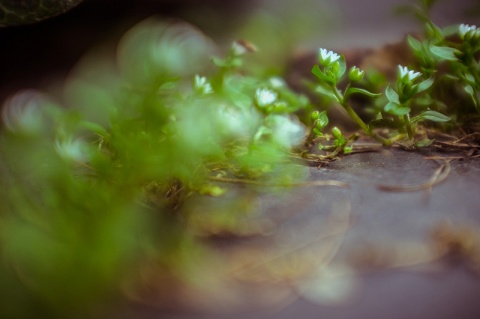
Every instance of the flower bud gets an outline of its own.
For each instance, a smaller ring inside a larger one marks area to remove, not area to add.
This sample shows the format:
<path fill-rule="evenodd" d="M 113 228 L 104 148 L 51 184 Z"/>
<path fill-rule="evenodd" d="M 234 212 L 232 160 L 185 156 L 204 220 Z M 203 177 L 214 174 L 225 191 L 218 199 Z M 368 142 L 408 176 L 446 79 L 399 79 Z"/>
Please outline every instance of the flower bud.
<path fill-rule="evenodd" d="M 364 75 L 364 71 L 360 69 L 355 66 L 351 68 L 349 72 L 349 79 L 352 81 L 360 81 L 363 79 Z"/>
<path fill-rule="evenodd" d="M 337 127 L 333 127 L 331 132 L 332 132 L 333 137 L 336 139 L 343 139 L 343 136 L 341 130 Z"/>

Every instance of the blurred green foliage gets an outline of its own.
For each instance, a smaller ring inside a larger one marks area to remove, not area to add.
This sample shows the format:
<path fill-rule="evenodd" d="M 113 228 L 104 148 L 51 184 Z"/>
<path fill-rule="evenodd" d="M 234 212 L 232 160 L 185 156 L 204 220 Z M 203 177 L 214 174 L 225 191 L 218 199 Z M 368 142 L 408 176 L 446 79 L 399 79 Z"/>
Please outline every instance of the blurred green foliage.
<path fill-rule="evenodd" d="M 314 143 L 331 158 L 352 152 L 352 144 L 358 133 L 346 138 L 336 126 L 331 129 L 331 137 L 323 131 L 330 122 L 324 110 L 314 110 L 306 97 L 291 90 L 284 79 L 278 76 L 291 46 L 297 45 L 294 32 L 281 20 L 271 21 L 275 16 L 259 14 L 245 30 L 246 35 L 262 30 L 254 44 L 244 40 L 235 41 L 224 54 L 208 38 L 190 25 L 149 19 L 132 28 L 120 41 L 115 57 L 107 55 L 84 60 L 66 83 L 63 96 L 50 96 L 34 90 L 21 91 L 8 100 L 2 110 L 3 129 L 0 138 L 0 318 L 97 318 L 108 316 L 108 306 L 123 294 L 135 294 L 144 282 L 154 286 L 168 285 L 170 275 L 177 280 L 195 280 L 193 270 L 208 253 L 197 236 L 228 233 L 250 234 L 251 230 L 239 221 L 248 214 L 250 203 L 239 198 L 219 181 L 241 181 L 253 189 L 259 185 L 288 185 L 307 178 L 302 166 L 290 164 L 292 154 L 321 160 L 326 158 L 309 152 Z M 398 115 L 407 116 L 400 124 L 415 125 L 424 120 L 445 122 L 450 118 L 429 108 L 439 104 L 429 103 L 411 118 L 400 112 L 419 102 L 413 94 L 440 88 L 440 84 L 429 79 L 437 76 L 429 61 L 452 66 L 452 72 L 437 77 L 460 84 L 470 103 L 468 115 L 478 112 L 478 57 L 480 33 L 475 26 L 460 25 L 458 42 L 450 42 L 445 31 L 428 22 L 431 38 L 421 41 L 409 37 L 409 43 L 417 57 L 432 58 L 419 61 L 420 67 L 428 77 L 413 83 L 421 73 L 400 65 L 395 92 L 389 85 L 384 96 L 373 82 L 375 90 L 363 89 L 364 72 L 354 66 L 348 70 L 344 57 L 326 49 L 319 50 L 319 64 L 312 69 L 320 82 L 315 91 L 342 105 L 365 133 L 389 146 L 406 130 L 397 128 L 392 139 L 387 139 L 372 131 Z M 352 94 L 394 103 L 379 112 L 380 117 L 367 124 L 356 114 L 349 101 Z M 316 24 L 309 17 L 295 27 L 312 30 Z M 204 198 L 223 196 L 223 200 L 206 207 Z M 259 59 L 251 61 L 258 44 L 264 50 Z M 337 86 L 346 76 L 354 86 Z M 284 34 L 283 42 L 275 43 L 277 33 Z M 455 118 L 455 110 L 449 109 L 448 116 Z"/>
<path fill-rule="evenodd" d="M 295 167 L 287 168 L 283 165 L 291 147 L 303 142 L 305 127 L 292 112 L 308 107 L 308 99 L 291 91 L 282 79 L 251 77 L 242 71 L 242 62 L 254 45 L 236 41 L 224 57 L 210 58 L 218 53 L 209 39 L 188 24 L 166 24 L 150 18 L 130 30 L 120 42 L 115 63 L 108 59 L 88 64 L 67 82 L 64 106 L 51 97 L 36 91 L 21 91 L 6 102 L 2 114 L 5 127 L 0 138 L 1 155 L 0 220 L 0 277 L 1 281 L 0 316 L 4 318 L 37 318 L 96 317 L 124 283 L 131 282 L 144 266 L 151 263 L 160 272 L 182 274 L 182 269 L 189 269 L 200 244 L 194 241 L 196 234 L 204 231 L 205 223 L 234 230 L 235 218 L 242 218 L 242 212 L 232 214 L 230 209 L 202 216 L 204 223 L 191 222 L 199 219 L 183 205 L 193 194 L 219 196 L 226 190 L 208 179 L 214 170 L 217 176 L 252 178 L 285 183 L 302 178 Z"/>

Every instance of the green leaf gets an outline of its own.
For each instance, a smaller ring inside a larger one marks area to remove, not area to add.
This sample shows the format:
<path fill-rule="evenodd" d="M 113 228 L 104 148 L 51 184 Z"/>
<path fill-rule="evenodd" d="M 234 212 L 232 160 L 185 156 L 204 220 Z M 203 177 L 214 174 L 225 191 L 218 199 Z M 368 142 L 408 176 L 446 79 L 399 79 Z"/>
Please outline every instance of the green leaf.
<path fill-rule="evenodd" d="M 89 121 L 83 121 L 79 123 L 79 126 L 84 128 L 97 134 L 101 136 L 105 136 L 109 134 L 108 133 L 106 129 L 104 127 L 97 123 Z"/>
<path fill-rule="evenodd" d="M 345 92 L 345 96 L 347 96 L 347 97 L 353 94 L 360 94 L 365 95 L 372 98 L 379 97 L 383 94 L 381 93 L 374 93 L 364 89 L 356 88 L 350 88 Z"/>
<path fill-rule="evenodd" d="M 335 79 L 326 75 L 320 68 L 318 65 L 316 65 L 312 68 L 311 72 L 318 78 L 328 83 L 334 83 L 335 81 Z"/>
<path fill-rule="evenodd" d="M 442 47 L 431 44 L 429 47 L 430 52 L 437 57 L 441 58 L 442 59 L 450 61 L 454 61 L 458 60 L 458 59 L 455 54 L 455 53 L 460 51 L 450 47 Z"/>
<path fill-rule="evenodd" d="M 426 31 L 428 37 L 433 38 L 434 38 L 441 41 L 442 40 L 446 37 L 445 36 L 442 29 L 429 20 L 426 25 L 425 27 Z"/>
<path fill-rule="evenodd" d="M 413 50 L 417 52 L 421 52 L 423 48 L 423 47 L 422 43 L 410 35 L 408 35 L 407 40 L 410 46 Z"/>
<path fill-rule="evenodd" d="M 390 86 L 387 86 L 385 93 L 388 100 L 393 103 L 398 104 L 400 104 L 399 97 L 398 93 L 389 85 Z"/>
<path fill-rule="evenodd" d="M 224 59 L 218 58 L 216 57 L 212 57 L 211 60 L 215 66 L 222 68 L 227 66 L 227 64 Z"/>
<path fill-rule="evenodd" d="M 313 128 L 313 132 L 318 136 L 323 136 L 324 135 L 323 132 L 322 132 L 316 128 Z"/>
<path fill-rule="evenodd" d="M 418 118 L 432 121 L 437 122 L 446 122 L 451 120 L 451 118 L 445 115 L 435 111 L 429 110 L 428 110 L 415 117 L 412 121 L 415 121 L 416 118 Z"/>
<path fill-rule="evenodd" d="M 316 126 L 318 129 L 322 129 L 328 125 L 329 121 L 326 111 L 322 111 L 319 115 L 318 119 L 316 121 Z"/>
<path fill-rule="evenodd" d="M 393 102 L 389 102 L 385 107 L 385 111 L 393 115 L 402 116 L 407 114 L 412 110 L 408 107 L 403 106 L 398 103 Z"/>
<path fill-rule="evenodd" d="M 339 61 L 338 60 L 339 66 L 339 68 L 336 74 L 337 78 L 338 79 L 339 79 L 343 76 L 346 71 L 346 64 L 345 60 L 343 56 L 342 55 Z"/>
<path fill-rule="evenodd" d="M 327 97 L 337 102 L 339 102 L 337 96 L 328 88 L 323 87 L 325 86 L 319 85 L 315 88 L 315 92 L 319 93 L 319 94 Z"/>
<path fill-rule="evenodd" d="M 416 94 L 424 91 L 428 89 L 433 85 L 434 81 L 433 77 L 428 79 L 414 86 Z"/>
<path fill-rule="evenodd" d="M 477 100 L 475 94 L 475 92 L 472 86 L 468 84 L 464 86 L 464 88 L 465 92 L 470 96 L 476 108 L 478 105 Z"/>

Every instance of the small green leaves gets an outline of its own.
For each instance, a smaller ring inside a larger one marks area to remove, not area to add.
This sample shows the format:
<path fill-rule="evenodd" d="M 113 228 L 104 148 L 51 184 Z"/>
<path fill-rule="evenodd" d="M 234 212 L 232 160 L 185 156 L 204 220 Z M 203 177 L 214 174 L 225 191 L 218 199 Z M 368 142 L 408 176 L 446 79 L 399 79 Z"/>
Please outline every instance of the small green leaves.
<path fill-rule="evenodd" d="M 314 124 L 318 129 L 322 129 L 328 125 L 329 121 L 326 111 L 318 112 L 320 111 L 315 111 L 311 113 L 311 119 L 314 120 Z"/>
<path fill-rule="evenodd" d="M 400 104 L 399 97 L 399 96 L 395 90 L 389 85 L 390 86 L 387 86 L 385 93 L 387 98 L 391 103 Z"/>
<path fill-rule="evenodd" d="M 342 56 L 341 58 L 338 62 L 334 64 L 334 68 L 337 80 L 337 81 L 341 79 L 341 77 L 345 74 L 346 68 L 346 63 L 344 58 Z"/>
<path fill-rule="evenodd" d="M 338 98 L 337 96 L 332 89 L 333 88 L 327 87 L 325 87 L 325 86 L 321 84 L 315 87 L 315 92 L 323 96 L 327 97 L 332 100 L 336 102 L 341 102 Z"/>
<path fill-rule="evenodd" d="M 385 105 L 384 110 L 389 113 L 398 116 L 402 116 L 407 114 L 411 111 L 410 107 L 402 106 L 401 104 L 392 102 L 390 102 Z"/>
<path fill-rule="evenodd" d="M 423 48 L 423 47 L 422 43 L 410 35 L 408 35 L 407 38 L 407 40 L 410 46 L 413 50 L 417 52 L 421 52 Z"/>
<path fill-rule="evenodd" d="M 413 86 L 414 92 L 416 94 L 420 93 L 427 90 L 428 89 L 433 85 L 434 81 L 434 79 L 432 78 L 430 78 L 426 80 L 421 82 L 418 84 Z"/>
<path fill-rule="evenodd" d="M 478 111 L 480 113 L 479 105 L 478 100 L 479 99 L 475 93 L 475 91 L 472 85 L 468 84 L 464 86 L 464 88 L 465 92 L 469 95 L 471 99 Z"/>
<path fill-rule="evenodd" d="M 335 78 L 334 74 L 326 74 L 320 69 L 319 65 L 315 65 L 312 69 L 312 71 L 311 71 L 315 76 L 321 80 L 330 84 L 332 84 L 336 83 L 336 76 Z"/>
<path fill-rule="evenodd" d="M 435 56 L 441 59 L 449 61 L 454 61 L 458 60 L 456 54 L 458 54 L 461 52 L 454 48 L 443 46 L 438 46 L 431 44 L 430 43 L 429 48 L 430 52 Z"/>
<path fill-rule="evenodd" d="M 311 119 L 314 120 L 313 124 L 313 128 L 312 130 L 315 134 L 317 136 L 323 136 L 323 132 L 324 128 L 328 125 L 329 121 L 326 111 L 318 112 L 320 111 L 315 111 L 311 113 Z"/>
<path fill-rule="evenodd" d="M 364 95 L 371 98 L 376 98 L 382 96 L 382 94 L 380 93 L 374 93 L 364 89 L 349 87 L 346 91 L 344 95 L 344 100 L 348 100 L 351 95 L 353 94 L 357 94 Z"/>
<path fill-rule="evenodd" d="M 329 121 L 328 116 L 327 118 L 327 113 L 328 112 L 324 111 L 320 113 L 319 112 L 319 116 L 317 120 L 317 128 L 321 127 L 322 129 L 328 125 Z"/>
<path fill-rule="evenodd" d="M 107 136 L 108 134 L 107 130 L 101 125 L 97 123 L 84 120 L 86 121 L 80 121 L 78 125 L 81 127 L 86 129 L 100 136 Z"/>
<path fill-rule="evenodd" d="M 451 120 L 451 118 L 447 116 L 436 111 L 430 110 L 428 110 L 413 118 L 411 122 L 416 122 L 422 120 L 429 120 L 435 122 L 447 122 Z"/>
<path fill-rule="evenodd" d="M 346 65 L 344 57 L 332 51 L 328 51 L 322 48 L 319 51 L 318 61 L 319 59 L 319 65 L 315 65 L 311 72 L 321 80 L 327 83 L 335 86 L 343 76 L 346 70 Z"/>

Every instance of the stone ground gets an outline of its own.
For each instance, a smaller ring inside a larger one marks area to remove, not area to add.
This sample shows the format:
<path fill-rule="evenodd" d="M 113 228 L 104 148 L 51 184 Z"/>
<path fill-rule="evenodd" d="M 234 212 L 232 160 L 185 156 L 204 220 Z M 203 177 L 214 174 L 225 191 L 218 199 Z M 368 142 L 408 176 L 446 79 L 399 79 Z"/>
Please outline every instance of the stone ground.
<path fill-rule="evenodd" d="M 384 149 L 377 152 L 354 154 L 319 168 L 308 167 L 311 181 L 334 180 L 346 183 L 347 188 L 336 186 L 305 186 L 281 191 L 274 195 L 265 193 L 254 200 L 261 213 L 255 217 L 260 224 L 264 221 L 262 216 L 275 221 L 257 234 L 241 240 L 231 240 L 218 246 L 223 257 L 214 272 L 222 283 L 201 288 L 201 293 L 210 297 L 196 299 L 193 307 L 184 307 L 179 311 L 160 308 L 153 298 L 151 302 L 135 304 L 132 309 L 123 312 L 124 318 L 186 318 L 264 319 L 269 318 L 356 318 L 363 319 L 380 318 L 399 319 L 403 318 L 472 319 L 480 318 L 480 239 L 478 230 L 480 223 L 480 160 L 473 158 L 457 159 L 452 154 Z M 439 155 L 444 159 L 430 159 Z"/>

